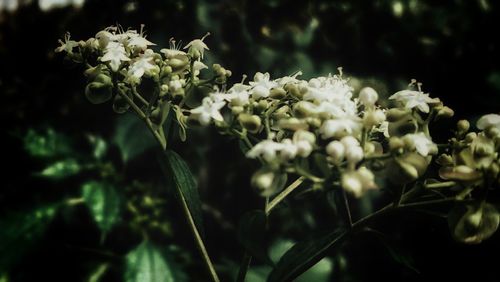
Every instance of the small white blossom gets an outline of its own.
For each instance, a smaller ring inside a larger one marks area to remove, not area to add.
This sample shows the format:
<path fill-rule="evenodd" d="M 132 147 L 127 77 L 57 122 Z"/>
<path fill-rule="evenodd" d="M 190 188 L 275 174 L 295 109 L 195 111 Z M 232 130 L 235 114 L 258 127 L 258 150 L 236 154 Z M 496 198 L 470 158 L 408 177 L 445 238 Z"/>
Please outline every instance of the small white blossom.
<path fill-rule="evenodd" d="M 58 53 L 64 51 L 69 54 L 71 54 L 73 50 L 73 48 L 78 46 L 78 42 L 71 40 L 70 41 L 70 36 L 68 32 L 65 36 L 64 41 L 63 41 L 59 39 L 58 41 L 61 45 L 54 50 Z"/>
<path fill-rule="evenodd" d="M 243 83 L 234 84 L 228 92 L 230 102 L 232 106 L 243 106 L 249 104 L 249 100 L 250 94 L 247 90 L 251 87 L 250 86 L 242 84 Z"/>
<path fill-rule="evenodd" d="M 420 91 L 408 90 L 402 90 L 389 97 L 389 99 L 395 100 L 403 103 L 404 107 L 408 109 L 418 108 L 421 112 L 428 113 L 430 109 L 428 104 L 435 104 L 441 101 L 437 98 L 430 98 L 428 93 L 426 94 Z"/>
<path fill-rule="evenodd" d="M 145 50 L 149 47 L 147 46 L 157 45 L 149 41 L 145 38 L 137 34 L 129 39 L 126 46 L 134 48 L 138 50 Z"/>
<path fill-rule="evenodd" d="M 420 132 L 419 133 L 413 134 L 407 134 L 402 138 L 405 143 L 411 150 L 415 150 L 421 155 L 425 157 L 434 152 L 437 152 L 437 145 L 430 140 L 424 133 Z"/>
<path fill-rule="evenodd" d="M 347 117 L 343 118 L 326 120 L 322 125 L 320 129 L 321 134 L 323 139 L 334 138 L 338 138 L 342 137 L 346 135 L 354 135 L 360 132 L 362 125 L 353 117 Z"/>
<path fill-rule="evenodd" d="M 151 71 L 155 69 L 157 67 L 154 63 L 153 58 L 154 52 L 151 50 L 146 50 L 146 52 L 136 59 L 130 66 L 128 71 L 129 75 L 133 76 L 134 78 L 139 79 L 145 74 L 147 74 Z"/>
<path fill-rule="evenodd" d="M 264 73 L 257 72 L 254 76 L 254 81 L 249 82 L 249 84 L 253 87 L 251 91 L 252 97 L 256 99 L 261 98 L 265 98 L 269 96 L 270 92 L 271 89 L 278 86 L 279 85 L 275 81 L 271 81 L 269 73 Z"/>
<path fill-rule="evenodd" d="M 268 139 L 262 141 L 255 145 L 252 149 L 247 152 L 246 156 L 250 158 L 254 158 L 261 157 L 265 160 L 269 162 L 273 161 L 276 157 L 278 152 L 283 148 L 283 144 Z"/>
<path fill-rule="evenodd" d="M 123 44 L 116 42 L 109 42 L 105 50 L 105 54 L 104 55 L 101 59 L 102 62 L 107 62 L 109 61 L 110 66 L 113 71 L 117 71 L 123 61 L 130 61 L 130 58 L 128 57 L 124 47 Z"/>
<path fill-rule="evenodd" d="M 483 116 L 477 121 L 476 125 L 478 129 L 483 130 L 488 129 L 486 128 L 492 127 L 500 129 L 500 115 L 496 114 L 488 114 Z"/>
<path fill-rule="evenodd" d="M 355 171 L 350 171 L 343 174 L 341 180 L 341 184 L 344 189 L 349 193 L 353 194 L 357 198 L 361 197 L 366 191 L 378 188 L 374 181 L 375 177 L 373 173 L 367 168 L 363 166 Z"/>
<path fill-rule="evenodd" d="M 210 34 L 208 33 L 200 39 L 197 39 L 193 40 L 187 44 L 184 48 L 185 49 L 187 49 L 191 50 L 196 53 L 199 54 L 199 58 L 203 59 L 204 55 L 204 50 L 209 50 L 208 46 L 202 41 Z"/>
<path fill-rule="evenodd" d="M 378 99 L 378 95 L 376 91 L 373 88 L 369 87 L 365 87 L 360 91 L 359 96 L 359 100 L 365 107 L 369 107 L 374 106 Z"/>
<path fill-rule="evenodd" d="M 212 119 L 218 121 L 223 121 L 223 117 L 219 111 L 225 104 L 225 102 L 215 102 L 209 97 L 205 97 L 202 101 L 202 105 L 190 111 L 197 120 L 203 125 L 208 125 Z"/>
<path fill-rule="evenodd" d="M 199 75 L 201 70 L 209 68 L 206 65 L 200 61 L 195 61 L 193 65 L 193 71 L 195 76 L 197 76 Z"/>

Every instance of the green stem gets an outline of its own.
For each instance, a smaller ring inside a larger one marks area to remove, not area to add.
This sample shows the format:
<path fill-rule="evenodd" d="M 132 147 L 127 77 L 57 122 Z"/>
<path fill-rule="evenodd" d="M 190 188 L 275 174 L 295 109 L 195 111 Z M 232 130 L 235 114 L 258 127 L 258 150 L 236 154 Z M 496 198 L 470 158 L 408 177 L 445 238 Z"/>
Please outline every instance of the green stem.
<path fill-rule="evenodd" d="M 209 272 L 213 282 L 218 282 L 220 281 L 215 270 L 200 234 L 196 226 L 193 218 L 190 211 L 185 199 L 179 187 L 176 185 L 177 189 L 178 189 L 177 193 L 179 194 L 183 211 L 187 220 L 192 233 L 193 233 L 196 244 L 204 260 L 206 266 Z"/>
<path fill-rule="evenodd" d="M 183 211 L 194 237 L 197 246 L 202 256 L 206 266 L 210 274 L 211 278 L 213 282 L 218 282 L 220 281 L 206 249 L 205 245 L 198 230 L 195 225 L 193 218 L 190 212 L 185 199 L 182 193 L 176 185 L 178 192 L 180 196 L 180 200 Z M 120 94 L 127 102 L 141 119 L 145 121 L 150 131 L 151 131 L 163 150 L 167 149 L 166 148 L 166 139 L 155 130 L 152 123 L 148 117 L 144 113 L 128 96 L 120 93 Z"/>
<path fill-rule="evenodd" d="M 272 201 L 267 204 L 265 210 L 266 215 L 269 215 L 272 209 L 277 205 L 283 200 L 301 184 L 305 179 L 305 177 L 301 176 L 282 191 L 275 197 L 274 197 Z"/>
<path fill-rule="evenodd" d="M 124 94 L 119 91 L 118 92 L 123 97 L 132 108 L 134 111 L 139 117 L 141 119 L 145 122 L 149 130 L 151 131 L 155 138 L 160 144 L 163 150 L 167 149 L 166 148 L 166 140 L 155 130 L 151 121 L 139 107 L 135 104 L 131 98 Z"/>
<path fill-rule="evenodd" d="M 236 282 L 244 282 L 247 272 L 250 267 L 252 259 L 252 256 L 246 251 L 245 250 L 244 255 L 242 261 L 239 268 L 238 275 L 236 279 Z"/>

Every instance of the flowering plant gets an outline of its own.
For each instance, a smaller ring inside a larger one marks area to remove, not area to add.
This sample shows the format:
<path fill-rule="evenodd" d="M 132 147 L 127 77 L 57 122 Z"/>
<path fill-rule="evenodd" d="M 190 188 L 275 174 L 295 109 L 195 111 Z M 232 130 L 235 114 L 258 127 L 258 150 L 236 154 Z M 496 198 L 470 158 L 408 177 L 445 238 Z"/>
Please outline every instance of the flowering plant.
<path fill-rule="evenodd" d="M 457 241 L 470 244 L 479 243 L 492 235 L 499 226 L 499 214 L 494 204 L 489 202 L 488 193 L 500 186 L 500 115 L 488 114 L 477 120 L 477 131 L 471 131 L 468 120 L 459 120 L 451 138 L 438 145 L 433 139 L 430 126 L 441 119 L 452 117 L 455 113 L 438 98 L 433 98 L 422 90 L 422 84 L 413 79 L 407 89 L 399 91 L 384 101 L 373 88 L 367 86 L 356 92 L 339 67 L 337 73 L 302 81 L 300 72 L 273 80 L 269 73 L 257 72 L 249 82 L 244 75 L 241 82 L 231 85 L 227 79 L 233 74 L 218 63 L 208 67 L 204 62 L 204 52 L 209 49 L 205 42 L 206 36 L 192 41 L 183 47 L 171 38 L 169 47 L 156 52 L 152 48 L 155 44 L 147 40 L 143 31 L 125 30 L 119 27 L 108 27 L 86 41 L 72 41 L 68 34 L 55 51 L 65 53 L 66 58 L 83 66 L 88 82 L 84 93 L 91 103 L 98 104 L 112 101 L 114 111 L 121 114 L 131 110 L 142 120 L 165 153 L 163 164 L 175 184 L 176 194 L 212 280 L 219 281 L 218 275 L 205 246 L 199 200 L 195 183 L 187 165 L 168 145 L 176 133 L 184 142 L 188 135 L 186 129 L 198 126 L 213 126 L 222 135 L 238 139 L 245 157 L 261 164 L 250 180 L 257 193 L 263 197 L 264 209 L 250 212 L 242 219 L 240 240 L 245 249 L 245 255 L 238 272 L 237 281 L 244 281 L 252 256 L 262 262 L 268 262 L 264 243 L 260 242 L 261 235 L 266 232 L 270 214 L 281 206 L 291 194 L 320 193 L 334 197 L 334 206 L 340 216 L 338 228 L 325 235 L 297 243 L 279 259 L 268 276 L 268 281 L 289 281 L 299 276 L 326 256 L 328 250 L 341 244 L 355 233 L 367 230 L 372 221 L 386 214 L 406 209 L 422 209 L 434 204 L 455 203 L 448 217 L 451 234 Z M 358 219 L 350 212 L 352 204 L 369 195 L 391 200 L 385 206 Z M 210 71 L 211 75 L 205 79 L 201 74 Z"/>

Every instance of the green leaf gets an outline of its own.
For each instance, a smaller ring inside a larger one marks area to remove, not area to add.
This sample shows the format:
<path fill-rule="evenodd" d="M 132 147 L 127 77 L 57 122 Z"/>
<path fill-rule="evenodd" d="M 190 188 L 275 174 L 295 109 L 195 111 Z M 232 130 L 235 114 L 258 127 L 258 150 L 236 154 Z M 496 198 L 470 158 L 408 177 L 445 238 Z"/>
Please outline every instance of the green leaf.
<path fill-rule="evenodd" d="M 48 205 L 40 206 L 32 210 L 21 212 L 12 213 L 5 216 L 0 220 L 0 271 L 8 269 L 11 265 L 19 260 L 23 256 L 26 251 L 30 250 L 43 235 L 48 225 L 52 221 L 57 210 L 58 204 L 50 204 Z"/>
<path fill-rule="evenodd" d="M 258 259 L 266 263 L 266 264 L 273 265 L 273 263 L 269 257 L 267 251 L 267 219 L 265 213 L 261 210 L 256 210 L 245 213 L 240 220 L 237 233 L 239 242 L 243 245 L 249 254 Z"/>
<path fill-rule="evenodd" d="M 166 282 L 175 281 L 174 277 L 173 270 L 169 265 L 159 249 L 146 239 L 138 246 L 127 254 L 126 261 L 125 282 L 155 282 L 159 281 Z"/>
<path fill-rule="evenodd" d="M 56 180 L 62 179 L 67 177 L 72 176 L 80 172 L 81 168 L 77 161 L 73 159 L 65 159 L 67 160 L 58 161 L 50 165 L 37 174 L 37 175 L 48 178 Z"/>
<path fill-rule="evenodd" d="M 187 207 L 197 229 L 203 237 L 204 231 L 203 233 L 202 214 L 201 203 L 195 179 L 186 163 L 178 154 L 171 150 L 167 150 L 165 153 L 166 158 L 166 176 L 173 180 L 176 187 L 175 193 L 178 198 L 186 203 Z"/>
<path fill-rule="evenodd" d="M 347 234 L 343 229 L 338 229 L 338 230 L 314 239 L 297 243 L 283 255 L 271 273 L 268 278 L 268 282 L 291 281 L 309 269 L 325 257 L 327 251 L 341 246 Z"/>
<path fill-rule="evenodd" d="M 93 155 L 95 159 L 102 159 L 105 154 L 106 154 L 108 147 L 106 142 L 102 137 L 90 134 L 87 137 L 93 149 Z"/>
<path fill-rule="evenodd" d="M 60 155 L 65 155 L 71 152 L 70 143 L 67 137 L 54 131 L 52 128 L 48 128 L 45 133 L 38 133 L 31 129 L 27 132 L 23 140 L 25 150 L 32 156 L 35 157 L 49 158 L 54 157 Z"/>
<path fill-rule="evenodd" d="M 113 137 L 113 141 L 120 149 L 123 161 L 127 162 L 146 151 L 148 149 L 156 145 L 156 141 L 143 122 L 131 113 L 130 113 L 119 116 L 115 132 Z"/>
<path fill-rule="evenodd" d="M 121 201 L 120 196 L 113 186 L 108 183 L 95 181 L 91 181 L 82 185 L 82 196 L 92 215 L 95 222 L 104 234 L 111 230 L 114 225 L 120 220 L 121 206 Z"/>

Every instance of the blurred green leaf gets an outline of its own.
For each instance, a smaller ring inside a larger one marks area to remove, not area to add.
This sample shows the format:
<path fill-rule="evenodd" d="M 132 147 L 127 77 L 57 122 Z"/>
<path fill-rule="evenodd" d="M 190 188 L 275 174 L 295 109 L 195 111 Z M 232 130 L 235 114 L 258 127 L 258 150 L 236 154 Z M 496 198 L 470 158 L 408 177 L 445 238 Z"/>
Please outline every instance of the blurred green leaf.
<path fill-rule="evenodd" d="M 109 268 L 109 264 L 107 263 L 102 263 L 97 266 L 97 267 L 90 275 L 87 281 L 88 282 L 98 282 L 102 280 L 103 276 Z"/>
<path fill-rule="evenodd" d="M 72 151 L 68 139 L 63 135 L 56 132 L 51 128 L 48 128 L 45 133 L 38 133 L 32 129 L 28 130 L 28 131 L 23 139 L 24 145 L 25 150 L 32 156 L 37 157 L 49 158 L 54 157 L 60 155 L 64 155 Z"/>
<path fill-rule="evenodd" d="M 346 233 L 342 228 L 323 236 L 309 240 L 300 242 L 296 244 L 291 248 L 282 256 L 269 276 L 267 281 L 271 282 L 286 281 L 291 281 L 309 269 L 316 264 L 322 259 L 324 258 L 327 251 L 333 248 L 339 248 L 346 237 Z"/>
<path fill-rule="evenodd" d="M 120 148 L 122 159 L 126 162 L 136 157 L 144 152 L 148 149 L 156 145 L 156 142 L 151 134 L 141 120 L 131 113 L 118 116 L 116 129 L 113 138 L 113 142 Z"/>
<path fill-rule="evenodd" d="M 82 185 L 82 196 L 92 215 L 94 220 L 103 233 L 105 234 L 110 231 L 115 224 L 120 220 L 121 206 L 121 200 L 120 196 L 116 190 L 111 184 L 103 182 L 91 181 Z"/>
<path fill-rule="evenodd" d="M 37 174 L 37 175 L 48 178 L 57 180 L 72 176 L 80 172 L 81 167 L 77 161 L 73 159 L 68 159 L 64 160 L 58 161 L 50 165 Z"/>
<path fill-rule="evenodd" d="M 267 219 L 265 213 L 261 210 L 256 210 L 245 213 L 240 220 L 237 236 L 239 241 L 245 248 L 249 254 L 267 264 L 273 265 L 273 263 L 269 257 L 267 251 L 267 236 L 266 231 Z"/>
<path fill-rule="evenodd" d="M 98 159 L 102 159 L 102 157 L 106 154 L 108 147 L 107 143 L 106 142 L 102 137 L 94 135 L 88 135 L 88 139 L 92 146 L 93 150 L 93 154 L 94 158 Z"/>
<path fill-rule="evenodd" d="M 202 221 L 202 214 L 200 197 L 199 196 L 196 182 L 189 168 L 185 162 L 178 154 L 171 150 L 167 150 L 165 153 L 166 167 L 166 177 L 174 181 L 177 188 L 175 194 L 181 201 L 185 201 L 191 216 L 199 232 L 203 237 L 204 231 Z"/>
<path fill-rule="evenodd" d="M 175 281 L 174 277 L 173 270 L 164 257 L 161 252 L 160 249 L 147 240 L 145 240 L 138 246 L 127 254 L 126 259 L 125 281 L 130 282 L 155 282 L 160 281 L 164 282 Z"/>
<path fill-rule="evenodd" d="M 26 251 L 30 250 L 43 235 L 48 225 L 51 221 L 56 213 L 58 205 L 56 204 L 51 204 L 47 205 L 41 206 L 28 211 L 12 213 L 7 215 L 0 220 L 0 271 L 8 269 L 11 265 L 20 259 Z"/>

